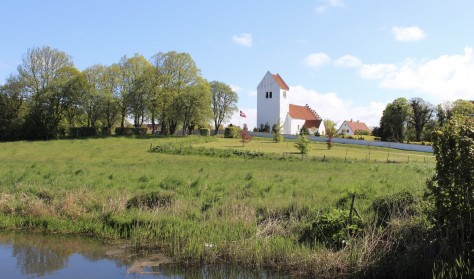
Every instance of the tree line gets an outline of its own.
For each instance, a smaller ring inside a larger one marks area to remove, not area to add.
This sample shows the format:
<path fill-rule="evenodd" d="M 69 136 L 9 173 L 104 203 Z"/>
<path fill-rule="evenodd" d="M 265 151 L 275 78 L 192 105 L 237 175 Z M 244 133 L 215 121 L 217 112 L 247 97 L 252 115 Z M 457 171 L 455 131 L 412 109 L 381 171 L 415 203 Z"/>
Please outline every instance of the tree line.
<path fill-rule="evenodd" d="M 408 100 L 405 98 L 398 98 L 387 105 L 380 120 L 380 125 L 374 128 L 372 132 L 374 136 L 380 137 L 384 141 L 395 141 L 400 142 L 409 141 L 414 141 L 418 142 L 425 141 L 431 142 L 433 139 L 433 134 L 435 130 L 444 126 L 450 119 L 457 118 L 467 118 L 474 117 L 474 101 L 460 99 L 453 102 L 446 102 L 435 106 L 419 97 Z"/>
<path fill-rule="evenodd" d="M 151 122 L 153 131 L 165 135 L 175 134 L 181 128 L 184 135 L 199 127 L 209 127 L 209 123 L 214 122 L 215 134 L 224 121 L 228 120 L 237 109 L 238 95 L 226 84 L 219 81 L 210 82 L 203 78 L 199 68 L 188 53 L 168 52 L 159 52 L 148 60 L 140 54 L 136 54 L 132 57 L 123 56 L 118 62 L 111 65 L 94 65 L 82 71 L 75 67 L 70 56 L 62 51 L 47 46 L 28 49 L 15 73 L 10 75 L 0 89 L 0 141 L 19 140 L 54 139 L 66 134 L 71 127 L 85 127 L 96 128 L 104 134 L 110 134 L 113 127 L 125 127 L 130 120 L 133 127 L 140 127 L 146 122 Z"/>

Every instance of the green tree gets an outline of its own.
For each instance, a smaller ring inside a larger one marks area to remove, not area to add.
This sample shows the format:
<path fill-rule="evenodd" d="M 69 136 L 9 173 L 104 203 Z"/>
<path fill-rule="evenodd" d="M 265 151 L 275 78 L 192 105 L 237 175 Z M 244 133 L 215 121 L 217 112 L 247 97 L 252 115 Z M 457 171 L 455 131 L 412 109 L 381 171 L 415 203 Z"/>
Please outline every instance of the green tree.
<path fill-rule="evenodd" d="M 409 120 L 410 125 L 414 128 L 415 134 L 415 140 L 419 142 L 421 139 L 422 133 L 426 125 L 432 117 L 434 109 L 432 105 L 421 98 L 414 98 L 409 101 L 411 108 L 412 113 L 411 114 Z"/>
<path fill-rule="evenodd" d="M 10 76 L 4 85 L 0 87 L 0 141 L 18 140 L 21 136 L 21 127 L 24 117 L 23 112 L 26 108 L 25 103 L 25 97 L 22 84 L 21 83 L 18 76 Z"/>
<path fill-rule="evenodd" d="M 25 136 L 29 139 L 44 138 L 42 139 L 55 138 L 59 135 L 59 124 L 62 119 L 64 112 L 75 98 L 75 90 L 70 90 L 79 85 L 79 72 L 74 68 L 70 57 L 64 52 L 47 47 L 29 49 L 22 59 L 22 63 L 18 67 L 19 77 L 30 102 L 28 115 L 24 128 Z"/>
<path fill-rule="evenodd" d="M 232 90 L 230 86 L 224 83 L 216 81 L 212 81 L 210 85 L 211 85 L 212 99 L 212 106 L 214 122 L 215 131 L 215 135 L 217 135 L 219 127 L 225 121 L 230 119 L 233 113 L 239 109 L 237 107 L 238 97 L 237 93 Z"/>
<path fill-rule="evenodd" d="M 174 51 L 170 52 L 164 53 L 161 52 L 155 55 L 152 59 L 154 68 L 155 66 L 158 82 L 158 86 L 161 93 L 160 109 L 161 113 L 160 117 L 161 129 L 161 134 L 174 134 L 179 122 L 179 102 L 176 102 L 176 98 L 187 89 L 187 88 L 196 84 L 201 76 L 200 71 L 191 57 L 188 53 L 180 53 Z"/>
<path fill-rule="evenodd" d="M 380 127 L 382 130 L 382 140 L 395 140 L 401 142 L 405 139 L 405 134 L 408 120 L 410 119 L 411 111 L 411 107 L 407 99 L 403 98 L 398 98 L 391 103 L 387 104 L 380 121 Z"/>
<path fill-rule="evenodd" d="M 279 118 L 277 122 L 272 127 L 273 141 L 275 141 L 277 143 L 282 142 L 284 138 L 283 137 L 281 133 L 282 131 L 282 126 L 280 120 Z"/>
<path fill-rule="evenodd" d="M 309 140 L 303 135 L 299 135 L 296 142 L 294 146 L 300 151 L 300 153 L 302 156 L 308 154 L 311 149 L 311 145 Z"/>
<path fill-rule="evenodd" d="M 458 118 L 454 117 L 444 124 L 445 125 L 433 133 L 433 147 L 436 160 L 436 172 L 433 178 L 427 182 L 427 193 L 434 205 L 434 209 L 432 213 L 432 219 L 436 228 L 441 234 L 441 239 L 445 239 L 449 248 L 455 251 L 449 251 L 456 255 L 460 254 L 467 259 L 474 257 L 474 181 L 474 120 L 472 117 L 466 118 Z"/>
<path fill-rule="evenodd" d="M 325 128 L 325 132 L 327 139 L 326 141 L 327 145 L 327 149 L 329 149 L 330 150 L 333 146 L 333 142 L 332 144 L 333 139 L 335 136 L 337 131 L 335 122 L 329 119 L 325 119 L 324 122 Z"/>
<path fill-rule="evenodd" d="M 183 135 L 185 135 L 186 131 L 196 124 L 209 123 L 211 116 L 211 95 L 212 95 L 209 83 L 205 79 L 200 79 L 197 83 L 187 87 L 177 96 L 175 101 L 176 103 L 175 108 L 177 109 L 178 121 L 183 124 Z"/>

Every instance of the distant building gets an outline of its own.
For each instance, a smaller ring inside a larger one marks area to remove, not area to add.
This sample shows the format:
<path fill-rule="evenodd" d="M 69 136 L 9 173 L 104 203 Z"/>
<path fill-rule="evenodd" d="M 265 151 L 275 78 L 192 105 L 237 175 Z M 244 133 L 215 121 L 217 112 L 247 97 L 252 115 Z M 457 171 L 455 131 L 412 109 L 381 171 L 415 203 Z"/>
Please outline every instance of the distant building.
<path fill-rule="evenodd" d="M 290 95 L 288 86 L 279 74 L 272 74 L 268 71 L 259 84 L 257 88 L 257 126 L 268 124 L 271 127 L 279 121 L 283 129 L 283 134 L 295 134 L 299 133 L 300 129 L 304 127 L 308 129 L 312 134 L 318 131 L 320 135 L 325 135 L 325 130 L 324 123 L 319 115 L 312 109 L 308 105 L 302 106 L 290 104 Z"/>
<path fill-rule="evenodd" d="M 337 132 L 337 134 L 341 134 L 342 133 L 346 135 L 355 135 L 357 132 L 362 131 L 368 131 L 370 134 L 370 130 L 368 127 L 364 122 L 356 121 L 355 122 L 351 120 L 349 121 L 344 121 L 341 125 Z"/>

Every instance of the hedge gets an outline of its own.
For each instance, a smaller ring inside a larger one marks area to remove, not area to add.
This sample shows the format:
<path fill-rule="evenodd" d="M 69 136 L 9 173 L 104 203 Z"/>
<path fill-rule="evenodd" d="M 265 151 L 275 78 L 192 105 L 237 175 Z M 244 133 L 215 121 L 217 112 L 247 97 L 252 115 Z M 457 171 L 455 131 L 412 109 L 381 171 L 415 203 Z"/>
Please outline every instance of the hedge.
<path fill-rule="evenodd" d="M 97 136 L 98 134 L 98 128 L 92 127 L 73 127 L 69 129 L 69 136 L 72 137 L 84 137 Z"/>
<path fill-rule="evenodd" d="M 224 138 L 240 138 L 240 127 L 236 126 L 231 126 L 233 127 L 229 127 L 225 128 L 224 134 Z"/>
<path fill-rule="evenodd" d="M 134 127 L 130 128 L 124 128 L 119 127 L 115 128 L 115 134 L 118 135 L 124 135 L 128 136 L 133 135 L 146 135 L 147 133 L 147 128 L 138 128 Z"/>

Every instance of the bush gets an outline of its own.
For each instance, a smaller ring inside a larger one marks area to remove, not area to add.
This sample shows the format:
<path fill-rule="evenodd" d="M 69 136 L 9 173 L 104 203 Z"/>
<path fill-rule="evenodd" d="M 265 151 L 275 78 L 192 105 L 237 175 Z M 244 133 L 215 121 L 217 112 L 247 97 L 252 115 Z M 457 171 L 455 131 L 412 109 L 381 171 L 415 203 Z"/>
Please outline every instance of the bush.
<path fill-rule="evenodd" d="M 94 127 L 73 127 L 69 129 L 69 136 L 72 137 L 86 137 L 97 136 L 98 134 L 98 129 Z"/>
<path fill-rule="evenodd" d="M 379 137 L 374 137 L 374 141 L 381 141 L 381 138 Z"/>
<path fill-rule="evenodd" d="M 302 127 L 299 132 L 299 135 L 301 135 L 305 136 L 310 134 L 309 130 L 307 128 L 303 127 Z"/>
<path fill-rule="evenodd" d="M 241 128 L 237 126 L 230 126 L 226 128 L 225 129 L 224 134 L 224 138 L 240 138 L 240 132 Z"/>
<path fill-rule="evenodd" d="M 206 128 L 200 128 L 199 130 L 199 134 L 202 136 L 209 136 L 210 134 L 210 130 Z"/>
<path fill-rule="evenodd" d="M 355 135 L 370 135 L 370 131 L 364 130 L 357 130 L 355 133 Z"/>
<path fill-rule="evenodd" d="M 147 133 L 147 128 L 134 127 L 130 128 L 124 128 L 118 127 L 116 128 L 115 129 L 115 134 L 118 135 L 123 135 L 127 136 L 134 135 L 146 135 Z"/>
<path fill-rule="evenodd" d="M 320 137 L 320 135 L 319 131 L 316 131 L 314 134 L 315 137 Z"/>

